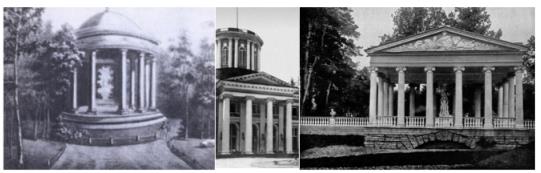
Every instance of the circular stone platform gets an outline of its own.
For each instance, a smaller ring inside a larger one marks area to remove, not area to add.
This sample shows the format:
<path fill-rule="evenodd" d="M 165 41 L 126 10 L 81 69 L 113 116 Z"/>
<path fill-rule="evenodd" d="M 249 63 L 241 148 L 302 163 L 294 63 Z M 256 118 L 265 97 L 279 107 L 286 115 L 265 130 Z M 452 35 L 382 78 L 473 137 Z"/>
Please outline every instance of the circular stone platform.
<path fill-rule="evenodd" d="M 165 128 L 165 124 L 166 118 L 159 112 L 127 113 L 121 115 L 117 114 L 97 113 L 99 114 L 87 113 L 70 113 L 64 112 L 61 116 L 61 133 L 64 139 L 69 142 L 86 145 L 117 145 L 134 144 L 153 141 L 159 138 L 162 133 L 161 131 Z"/>

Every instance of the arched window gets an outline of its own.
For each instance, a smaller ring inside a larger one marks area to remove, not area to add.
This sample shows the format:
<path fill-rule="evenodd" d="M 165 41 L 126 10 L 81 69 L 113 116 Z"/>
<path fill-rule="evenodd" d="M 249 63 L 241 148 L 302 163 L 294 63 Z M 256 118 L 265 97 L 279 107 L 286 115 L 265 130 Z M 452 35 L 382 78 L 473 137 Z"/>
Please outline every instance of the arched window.
<path fill-rule="evenodd" d="M 221 53 L 221 67 L 227 67 L 228 65 L 228 58 L 227 60 L 228 54 L 228 46 L 229 45 L 225 44 L 222 46 Z"/>
<path fill-rule="evenodd" d="M 245 46 L 246 45 L 241 45 L 239 49 L 239 67 L 243 68 L 247 68 L 247 52 Z"/>

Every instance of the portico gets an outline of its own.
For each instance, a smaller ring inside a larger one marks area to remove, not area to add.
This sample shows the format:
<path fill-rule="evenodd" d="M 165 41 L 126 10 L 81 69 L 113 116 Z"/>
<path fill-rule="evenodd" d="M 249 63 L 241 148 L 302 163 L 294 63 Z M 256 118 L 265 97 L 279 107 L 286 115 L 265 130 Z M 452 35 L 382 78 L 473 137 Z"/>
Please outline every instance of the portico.
<path fill-rule="evenodd" d="M 523 53 L 527 50 L 524 46 L 495 39 L 449 27 L 443 27 L 397 41 L 371 48 L 366 51 L 371 58 L 370 63 L 370 95 L 369 124 L 374 126 L 427 127 L 478 128 L 524 128 L 523 99 L 523 90 L 522 83 L 524 71 L 521 67 Z M 393 105 L 393 97 L 396 93 L 397 105 Z M 414 99 L 425 99 L 422 103 Z M 396 115 L 392 110 L 396 107 Z M 409 114 L 405 114 L 408 108 Z M 497 98 L 495 102 L 492 97 Z"/>

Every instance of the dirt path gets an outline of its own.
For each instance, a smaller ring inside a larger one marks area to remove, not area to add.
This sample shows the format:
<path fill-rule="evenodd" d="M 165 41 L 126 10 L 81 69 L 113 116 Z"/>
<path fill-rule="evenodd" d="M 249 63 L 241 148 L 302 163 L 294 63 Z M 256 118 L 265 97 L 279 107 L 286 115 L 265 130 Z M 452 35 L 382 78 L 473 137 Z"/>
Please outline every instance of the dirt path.
<path fill-rule="evenodd" d="M 133 145 L 108 147 L 92 146 L 88 146 L 68 144 L 64 153 L 53 166 L 52 169 L 191 169 L 190 166 L 173 154 L 168 148 L 165 141 L 161 140 L 149 143 Z"/>

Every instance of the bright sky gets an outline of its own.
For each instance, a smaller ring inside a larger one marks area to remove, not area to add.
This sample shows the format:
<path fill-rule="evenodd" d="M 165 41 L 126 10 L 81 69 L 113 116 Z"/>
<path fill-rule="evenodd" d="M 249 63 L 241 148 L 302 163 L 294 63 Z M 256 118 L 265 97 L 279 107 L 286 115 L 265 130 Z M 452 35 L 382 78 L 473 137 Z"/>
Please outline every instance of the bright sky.
<path fill-rule="evenodd" d="M 199 50 L 199 41 L 205 39 L 214 42 L 214 34 L 215 8 L 110 8 L 110 10 L 120 13 L 131 19 L 145 31 L 151 34 L 161 42 L 159 47 L 165 48 L 169 47 L 173 40 L 178 37 L 182 30 L 186 31 L 192 44 L 193 51 L 197 54 Z M 44 21 L 51 20 L 54 30 L 59 29 L 63 23 L 67 23 L 75 28 L 79 28 L 82 23 L 95 14 L 104 11 L 106 8 L 46 8 L 43 17 Z"/>
<path fill-rule="evenodd" d="M 534 28 L 535 24 L 534 15 L 534 8 L 487 8 L 487 11 L 490 16 L 490 19 L 492 23 L 491 28 L 493 30 L 502 29 L 503 34 L 501 38 L 503 40 L 511 42 L 520 42 L 525 43 L 535 32 Z M 393 27 L 392 17 L 391 16 L 397 8 L 353 8 L 353 15 L 355 22 L 359 27 L 358 30 L 361 34 L 358 40 L 356 40 L 357 45 L 366 48 L 377 45 L 381 42 L 379 37 L 386 33 L 391 34 Z M 364 66 L 368 65 L 369 57 L 358 57 L 353 60 L 359 63 L 360 66 Z M 453 11 L 454 8 L 444 8 L 446 13 Z"/>
<path fill-rule="evenodd" d="M 299 68 L 300 64 L 299 53 L 299 8 L 238 8 L 238 24 L 239 28 L 248 29 L 258 34 L 262 39 L 264 43 L 261 49 L 261 70 L 288 82 L 292 79 L 299 80 Z M 236 27 L 236 8 L 217 8 L 216 15 L 216 24 L 217 28 Z"/>

